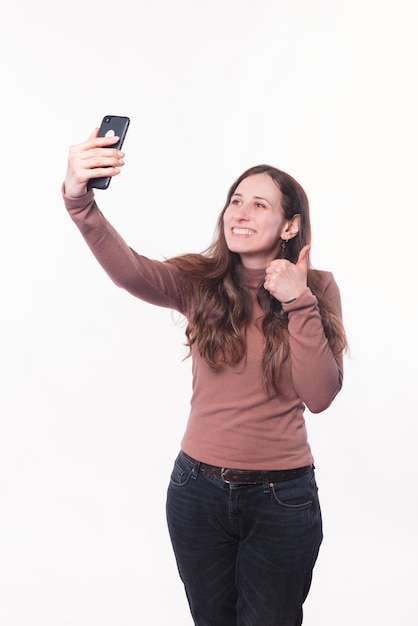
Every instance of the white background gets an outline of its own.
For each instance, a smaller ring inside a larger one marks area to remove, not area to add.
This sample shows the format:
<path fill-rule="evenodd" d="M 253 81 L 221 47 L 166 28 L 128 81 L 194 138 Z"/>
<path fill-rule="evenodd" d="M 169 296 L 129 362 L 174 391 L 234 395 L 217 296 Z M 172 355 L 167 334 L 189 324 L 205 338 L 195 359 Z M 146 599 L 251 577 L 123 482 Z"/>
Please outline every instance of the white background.
<path fill-rule="evenodd" d="M 229 186 L 245 168 L 265 161 L 289 172 L 301 182 L 310 197 L 313 226 L 312 260 L 314 267 L 332 270 L 340 287 L 351 350 L 345 361 L 345 386 L 329 411 L 306 417 L 316 462 L 326 535 L 305 612 L 306 626 L 418 625 L 414 605 L 417 582 L 416 482 L 417 412 L 415 399 L 417 339 L 415 299 L 416 287 L 418 51 L 416 0 L 316 0 L 90 0 L 66 2 L 15 0 L 2 10 L 1 65 L 1 236 L 0 603 L 0 623 L 5 626 L 185 626 L 192 623 L 171 550 L 165 520 L 165 491 L 187 418 L 190 389 L 190 362 L 184 362 L 184 329 L 169 311 L 152 308 L 115 287 L 97 264 L 64 209 L 60 193 L 69 145 L 84 140 L 105 114 L 130 115 L 132 122 L 125 145 L 127 166 L 106 192 L 96 193 L 102 210 L 133 248 L 155 258 L 204 249 L 209 243 Z"/>

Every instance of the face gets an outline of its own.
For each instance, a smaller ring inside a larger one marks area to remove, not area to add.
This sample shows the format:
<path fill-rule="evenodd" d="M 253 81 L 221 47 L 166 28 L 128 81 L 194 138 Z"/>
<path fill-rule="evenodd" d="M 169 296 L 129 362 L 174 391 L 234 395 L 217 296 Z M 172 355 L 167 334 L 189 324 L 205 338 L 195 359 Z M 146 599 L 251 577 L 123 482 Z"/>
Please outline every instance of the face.
<path fill-rule="evenodd" d="M 281 237 L 287 239 L 286 232 L 289 222 L 285 218 L 281 203 L 282 199 L 282 194 L 277 184 L 265 172 L 247 177 L 238 185 L 224 214 L 223 220 L 226 243 L 230 250 L 239 254 L 245 267 L 257 269 L 265 268 L 276 255 Z"/>

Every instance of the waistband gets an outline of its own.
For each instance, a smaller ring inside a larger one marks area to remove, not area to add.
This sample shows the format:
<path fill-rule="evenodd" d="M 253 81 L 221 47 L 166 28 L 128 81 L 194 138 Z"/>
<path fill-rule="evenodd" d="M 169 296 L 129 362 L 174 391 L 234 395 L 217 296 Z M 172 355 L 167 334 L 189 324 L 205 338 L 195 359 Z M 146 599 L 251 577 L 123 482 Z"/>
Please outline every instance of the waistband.
<path fill-rule="evenodd" d="M 221 479 L 226 483 L 235 484 L 243 484 L 247 485 L 254 484 L 263 484 L 266 477 L 269 482 L 282 482 L 294 479 L 304 475 L 313 469 L 313 464 L 298 468 L 286 470 L 272 470 L 268 471 L 256 470 L 242 470 L 222 467 L 210 465 L 199 461 L 182 452 L 185 459 L 194 466 L 198 466 L 199 470 Z"/>

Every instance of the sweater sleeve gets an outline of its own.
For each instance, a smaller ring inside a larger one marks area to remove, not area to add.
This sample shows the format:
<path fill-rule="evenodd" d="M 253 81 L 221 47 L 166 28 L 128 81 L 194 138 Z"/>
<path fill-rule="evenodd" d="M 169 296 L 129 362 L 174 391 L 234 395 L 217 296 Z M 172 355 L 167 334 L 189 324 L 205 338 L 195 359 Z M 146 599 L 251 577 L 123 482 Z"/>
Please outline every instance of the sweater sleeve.
<path fill-rule="evenodd" d="M 103 215 L 96 204 L 93 191 L 89 190 L 86 195 L 80 198 L 73 198 L 66 196 L 63 189 L 64 203 L 71 217 L 97 260 L 116 285 L 126 290 L 133 295 L 151 304 L 174 309 L 186 315 L 185 286 L 186 277 L 176 268 L 172 265 L 140 255 L 127 245 L 125 241 Z"/>
<path fill-rule="evenodd" d="M 342 387 L 343 373 L 343 355 L 335 356 L 330 347 L 324 331 L 317 300 L 308 286 L 304 293 L 292 303 L 282 305 L 289 318 L 289 340 L 291 359 L 292 374 L 294 386 L 299 396 L 312 413 L 318 413 L 329 407 L 335 397 Z M 331 272 L 324 272 L 326 282 L 325 289 L 337 312 L 341 317 L 341 304 L 339 290 Z"/>

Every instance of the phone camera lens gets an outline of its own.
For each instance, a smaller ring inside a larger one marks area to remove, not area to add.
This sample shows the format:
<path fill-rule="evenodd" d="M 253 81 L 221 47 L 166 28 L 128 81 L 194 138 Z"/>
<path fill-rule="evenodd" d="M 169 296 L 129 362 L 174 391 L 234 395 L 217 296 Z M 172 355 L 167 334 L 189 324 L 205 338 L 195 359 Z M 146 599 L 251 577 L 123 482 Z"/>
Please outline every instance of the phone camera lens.
<path fill-rule="evenodd" d="M 105 123 L 107 123 L 107 124 L 111 122 L 111 118 L 110 117 L 106 117 L 105 119 Z"/>

